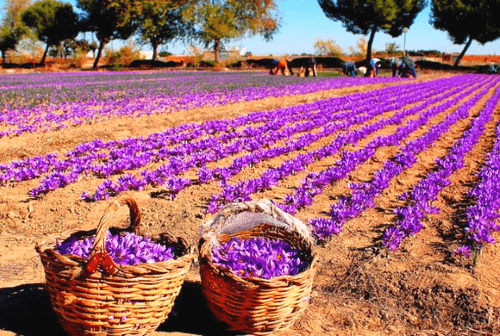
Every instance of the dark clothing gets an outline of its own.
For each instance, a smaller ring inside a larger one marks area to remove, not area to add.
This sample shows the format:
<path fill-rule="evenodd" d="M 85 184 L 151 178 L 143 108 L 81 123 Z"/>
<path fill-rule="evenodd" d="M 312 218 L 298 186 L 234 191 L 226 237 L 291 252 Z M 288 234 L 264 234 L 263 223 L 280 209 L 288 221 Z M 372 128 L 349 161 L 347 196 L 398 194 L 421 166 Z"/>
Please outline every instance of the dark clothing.
<path fill-rule="evenodd" d="M 402 62 L 399 68 L 399 73 L 401 77 L 409 77 L 410 75 L 416 78 L 417 74 L 416 76 L 415 66 L 413 62 L 409 57 L 403 56 L 402 58 Z"/>
<path fill-rule="evenodd" d="M 497 66 L 497 68 L 494 64 L 490 64 L 488 68 L 487 73 L 492 74 L 500 73 L 500 66 Z"/>
<path fill-rule="evenodd" d="M 392 72 L 392 77 L 396 77 L 397 75 L 398 66 L 397 63 L 395 63 L 395 62 L 391 64 Z"/>
<path fill-rule="evenodd" d="M 354 77 L 357 75 L 356 72 L 356 67 L 354 62 L 346 62 L 342 65 L 343 69 L 343 75 L 349 76 L 350 77 Z"/>
<path fill-rule="evenodd" d="M 377 62 L 373 59 L 372 58 L 367 66 L 367 71 L 365 75 L 367 77 L 374 77 L 378 76 L 379 70 L 379 63 Z"/>
<path fill-rule="evenodd" d="M 293 76 L 292 67 L 296 68 L 300 68 L 299 75 L 301 74 L 303 70 L 305 70 L 305 74 L 304 72 L 305 77 L 306 77 L 310 76 L 311 72 L 314 77 L 318 77 L 317 76 L 316 60 L 315 59 L 311 57 L 312 58 L 297 58 L 293 60 L 289 63 L 289 67 L 292 74 Z"/>
<path fill-rule="evenodd" d="M 309 58 L 307 62 L 305 72 L 305 76 L 308 77 L 310 73 L 311 70 L 313 75 L 315 77 L 317 77 L 316 60 L 313 58 Z"/>

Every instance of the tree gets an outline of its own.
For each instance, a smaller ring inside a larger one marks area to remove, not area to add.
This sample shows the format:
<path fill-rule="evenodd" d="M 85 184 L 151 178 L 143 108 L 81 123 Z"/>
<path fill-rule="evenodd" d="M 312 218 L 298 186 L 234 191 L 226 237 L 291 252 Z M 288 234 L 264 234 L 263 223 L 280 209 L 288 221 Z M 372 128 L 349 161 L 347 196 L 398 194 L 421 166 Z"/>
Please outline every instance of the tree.
<path fill-rule="evenodd" d="M 30 5 L 30 0 L 6 0 L 4 5 L 5 17 L 3 17 L 0 27 L 0 49 L 2 60 L 2 64 L 5 64 L 6 56 L 6 52 L 9 50 L 14 50 L 24 34 L 28 31 L 27 30 L 20 17 L 21 12 Z"/>
<path fill-rule="evenodd" d="M 367 47 L 368 44 L 365 38 L 361 37 L 356 42 L 355 46 L 349 46 L 348 49 L 351 55 L 358 56 L 366 55 L 367 53 L 368 48 Z M 373 54 L 375 51 L 373 48 L 372 50 Z"/>
<path fill-rule="evenodd" d="M 385 50 L 388 55 L 392 55 L 396 54 L 400 52 L 400 49 L 398 45 L 394 42 L 390 43 L 386 43 L 385 46 Z"/>
<path fill-rule="evenodd" d="M 195 23 L 198 29 L 198 38 L 204 43 L 206 47 L 213 46 L 215 57 L 215 61 L 219 62 L 219 56 L 222 45 L 232 39 L 250 36 L 262 35 L 266 41 L 271 40 L 273 36 L 277 31 L 279 27 L 279 20 L 276 6 L 273 0 L 200 0 L 195 2 L 184 11 L 184 15 L 193 22 Z"/>
<path fill-rule="evenodd" d="M 496 0 L 432 0 L 431 7 L 431 17 L 430 22 L 436 29 L 440 30 L 447 31 L 454 44 L 465 44 L 464 48 L 454 64 L 455 68 L 459 65 L 466 52 L 474 40 L 482 44 L 493 41 L 500 37 L 500 20 L 499 16 L 500 10 L 500 1 Z"/>
<path fill-rule="evenodd" d="M 153 51 L 152 60 L 156 60 L 158 47 L 174 40 L 188 36 L 193 33 L 192 24 L 184 19 L 182 13 L 188 0 L 171 1 L 143 0 L 141 4 L 140 11 L 138 18 L 139 24 L 138 33 L 140 37 L 139 44 L 149 43 L 152 47 Z"/>
<path fill-rule="evenodd" d="M 67 39 L 74 39 L 77 35 L 79 31 L 78 18 L 71 4 L 59 2 L 55 0 L 43 0 L 35 3 L 26 9 L 21 15 L 22 20 L 29 28 L 33 29 L 39 40 L 46 44 L 45 50 L 39 65 L 44 65 L 48 50 L 50 46 L 59 46 L 61 42 Z"/>
<path fill-rule="evenodd" d="M 341 47 L 332 39 L 326 39 L 324 40 L 320 38 L 315 38 L 315 42 L 313 46 L 315 50 L 317 55 L 321 56 L 340 57 L 344 54 Z"/>
<path fill-rule="evenodd" d="M 373 40 L 376 32 L 380 30 L 394 37 L 400 36 L 404 27 L 410 27 L 416 17 L 426 5 L 426 0 L 317 0 L 320 6 L 327 17 L 335 21 L 340 21 L 349 32 L 356 34 L 370 34 L 368 40 L 366 57 L 367 61 L 371 60 Z"/>
<path fill-rule="evenodd" d="M 43 54 L 45 48 L 42 42 L 41 42 L 33 31 L 28 30 L 26 34 L 20 42 L 18 47 L 22 53 L 30 55 L 30 63 L 32 63 L 35 69 L 36 60 Z"/>
<path fill-rule="evenodd" d="M 81 19 L 82 25 L 82 31 L 94 32 L 99 42 L 98 52 L 94 60 L 93 68 L 97 68 L 97 65 L 101 57 L 104 46 L 113 39 L 127 39 L 137 30 L 137 23 L 136 19 L 138 11 L 134 1 L 128 0 L 78 0 L 77 7 L 83 11 Z"/>

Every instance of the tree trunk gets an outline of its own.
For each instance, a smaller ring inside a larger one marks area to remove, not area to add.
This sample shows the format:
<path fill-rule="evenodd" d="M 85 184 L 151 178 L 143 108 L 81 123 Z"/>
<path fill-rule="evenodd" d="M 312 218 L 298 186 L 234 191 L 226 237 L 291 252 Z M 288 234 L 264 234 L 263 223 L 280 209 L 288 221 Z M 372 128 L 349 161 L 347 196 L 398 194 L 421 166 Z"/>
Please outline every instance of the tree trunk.
<path fill-rule="evenodd" d="M 5 67 L 6 57 L 6 52 L 5 50 L 1 50 L 2 66 L 3 67 Z"/>
<path fill-rule="evenodd" d="M 40 66 L 44 66 L 45 64 L 45 60 L 49 49 L 49 45 L 47 42 L 42 58 L 40 62 Z"/>
<path fill-rule="evenodd" d="M 470 46 L 473 40 L 470 36 L 464 48 L 459 56 L 455 62 L 453 67 L 457 68 L 463 58 L 466 52 Z"/>
<path fill-rule="evenodd" d="M 152 60 L 153 61 L 155 61 L 157 57 L 157 52 L 158 44 L 154 42 L 152 42 L 153 51 Z"/>
<path fill-rule="evenodd" d="M 378 27 L 376 26 L 374 26 L 371 31 L 369 39 L 367 45 L 367 50 L 366 61 L 369 65 L 370 60 L 371 62 L 372 54 L 372 47 L 374 39 L 375 34 L 377 31 Z"/>
<path fill-rule="evenodd" d="M 220 40 L 215 40 L 214 49 L 215 63 L 217 64 L 219 63 L 220 49 Z"/>
<path fill-rule="evenodd" d="M 106 44 L 105 39 L 101 39 L 99 42 L 98 52 L 96 57 L 95 57 L 93 65 L 93 69 L 97 69 L 97 66 L 103 51 L 105 44 Z"/>

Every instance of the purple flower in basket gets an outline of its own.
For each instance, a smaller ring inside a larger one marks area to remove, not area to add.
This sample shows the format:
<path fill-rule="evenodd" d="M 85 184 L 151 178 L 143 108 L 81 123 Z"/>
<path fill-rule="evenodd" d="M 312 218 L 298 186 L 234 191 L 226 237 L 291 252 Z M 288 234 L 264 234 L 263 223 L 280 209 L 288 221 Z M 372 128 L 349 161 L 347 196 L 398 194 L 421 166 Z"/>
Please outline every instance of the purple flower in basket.
<path fill-rule="evenodd" d="M 288 243 L 277 239 L 272 239 L 261 237 L 245 239 L 234 238 L 224 243 L 213 249 L 212 254 L 212 261 L 215 265 L 229 269 L 235 274 L 239 276 L 246 277 L 250 276 L 268 279 L 279 276 L 290 275 L 296 275 L 306 269 L 308 265 L 300 251 L 291 247 Z"/>
<path fill-rule="evenodd" d="M 152 241 L 149 237 L 144 237 L 129 233 L 113 235 L 108 232 L 106 243 L 106 248 L 109 254 L 115 263 L 123 265 L 132 265 L 140 263 L 152 263 L 170 260 L 176 257 L 173 247 L 165 246 Z M 56 250 L 62 254 L 73 254 L 84 258 L 88 258 L 94 243 L 95 237 L 90 237 L 78 240 L 74 236 L 68 240 L 62 243 L 56 242 Z"/>

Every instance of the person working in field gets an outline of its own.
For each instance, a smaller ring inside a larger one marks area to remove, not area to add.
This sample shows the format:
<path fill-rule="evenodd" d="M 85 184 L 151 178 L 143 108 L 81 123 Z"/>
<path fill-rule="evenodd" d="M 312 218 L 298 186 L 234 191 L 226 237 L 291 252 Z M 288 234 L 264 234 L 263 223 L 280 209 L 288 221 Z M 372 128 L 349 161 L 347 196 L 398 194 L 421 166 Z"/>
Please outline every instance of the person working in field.
<path fill-rule="evenodd" d="M 316 66 L 317 62 L 316 62 L 315 58 L 309 57 L 302 57 L 300 58 L 296 58 L 290 61 L 288 64 L 289 69 L 292 75 L 294 74 L 292 68 L 300 68 L 296 75 L 299 77 L 308 77 L 312 75 L 312 76 L 317 77 L 317 70 Z"/>
<path fill-rule="evenodd" d="M 309 77 L 311 74 L 315 77 L 317 77 L 317 73 L 316 62 L 315 58 L 310 57 L 312 58 L 301 58 L 295 59 L 290 63 L 295 67 L 300 67 L 300 69 L 298 75 L 299 76 L 303 75 L 301 74 L 303 73 L 305 77 Z"/>
<path fill-rule="evenodd" d="M 270 68 L 269 73 L 271 75 L 277 75 L 281 70 L 282 75 L 286 76 L 286 71 L 288 70 L 289 71 L 291 75 L 293 75 L 293 71 L 292 70 L 289 66 L 289 62 L 287 60 L 283 59 L 279 60 L 273 59 L 270 64 Z"/>
<path fill-rule="evenodd" d="M 496 65 L 492 62 L 491 62 L 488 67 L 487 69 L 487 73 L 490 74 L 495 74 L 500 73 L 500 65 L 498 66 L 494 66 Z"/>
<path fill-rule="evenodd" d="M 401 63 L 402 62 L 394 57 L 392 57 L 390 61 L 392 72 L 392 77 L 396 77 L 398 74 L 398 70 Z"/>
<path fill-rule="evenodd" d="M 365 76 L 366 77 L 377 77 L 379 73 L 379 70 L 381 62 L 380 59 L 376 58 L 372 58 L 374 59 L 371 59 L 367 66 L 367 70 Z"/>
<path fill-rule="evenodd" d="M 403 56 L 401 60 L 401 63 L 399 67 L 399 76 L 405 78 L 412 76 L 415 78 L 417 77 L 414 63 L 409 57 L 405 56 Z"/>
<path fill-rule="evenodd" d="M 349 62 L 345 62 L 342 66 L 342 74 L 343 76 L 354 77 L 357 75 L 357 72 L 355 63 L 353 62 L 347 61 Z"/>

